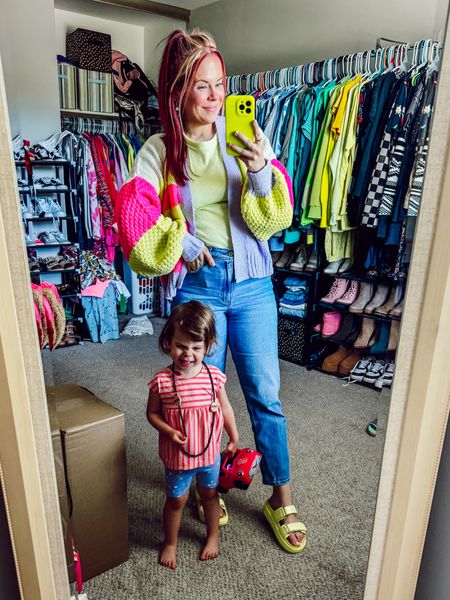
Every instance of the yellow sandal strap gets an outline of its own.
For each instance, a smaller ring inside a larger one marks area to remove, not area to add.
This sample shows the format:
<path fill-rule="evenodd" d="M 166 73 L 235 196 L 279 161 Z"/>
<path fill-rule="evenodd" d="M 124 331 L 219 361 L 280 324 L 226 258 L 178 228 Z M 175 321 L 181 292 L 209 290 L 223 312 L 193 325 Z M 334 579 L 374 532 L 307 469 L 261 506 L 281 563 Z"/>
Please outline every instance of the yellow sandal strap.
<path fill-rule="evenodd" d="M 274 519 L 274 520 L 278 522 L 282 520 L 287 516 L 291 514 L 297 514 L 297 511 L 294 505 L 290 505 L 285 507 L 281 507 L 272 511 L 272 515 Z"/>
<path fill-rule="evenodd" d="M 279 526 L 285 537 L 287 538 L 290 534 L 299 532 L 305 534 L 306 536 L 307 531 L 306 526 L 301 522 L 296 522 L 292 523 L 286 524 Z"/>

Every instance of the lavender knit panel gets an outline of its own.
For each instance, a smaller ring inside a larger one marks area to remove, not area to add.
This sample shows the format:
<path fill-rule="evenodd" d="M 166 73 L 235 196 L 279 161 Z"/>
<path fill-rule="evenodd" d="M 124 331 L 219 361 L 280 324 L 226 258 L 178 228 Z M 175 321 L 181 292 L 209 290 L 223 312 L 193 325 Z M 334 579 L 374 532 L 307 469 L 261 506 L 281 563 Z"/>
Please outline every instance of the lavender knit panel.
<path fill-rule="evenodd" d="M 217 134 L 227 176 L 227 195 L 229 210 L 230 231 L 233 245 L 235 278 L 236 283 L 251 278 L 260 278 L 272 275 L 273 271 L 273 265 L 267 241 L 261 241 L 256 239 L 247 226 L 241 214 L 241 202 L 242 180 L 241 171 L 235 158 L 226 152 L 225 121 L 224 117 L 218 117 L 216 124 Z M 182 210 L 187 222 L 189 233 L 195 236 L 196 231 L 194 213 L 193 200 L 189 182 L 183 186 L 179 186 L 179 193 Z M 184 263 L 182 269 L 179 273 L 172 272 L 168 279 L 165 294 L 168 299 L 172 299 L 176 294 L 176 290 L 181 287 L 187 272 Z M 271 169 L 270 163 L 259 173 L 252 176 L 254 180 L 252 188 L 263 191 L 267 186 L 267 169 Z"/>
<path fill-rule="evenodd" d="M 246 225 L 241 213 L 241 202 L 242 180 L 241 171 L 235 158 L 226 152 L 225 121 L 224 117 L 217 117 L 216 126 L 220 146 L 228 181 L 227 193 L 229 209 L 230 230 L 233 244 L 235 277 L 236 283 L 251 278 L 259 278 L 270 276 L 273 272 L 272 260 L 267 242 L 257 240 Z"/>

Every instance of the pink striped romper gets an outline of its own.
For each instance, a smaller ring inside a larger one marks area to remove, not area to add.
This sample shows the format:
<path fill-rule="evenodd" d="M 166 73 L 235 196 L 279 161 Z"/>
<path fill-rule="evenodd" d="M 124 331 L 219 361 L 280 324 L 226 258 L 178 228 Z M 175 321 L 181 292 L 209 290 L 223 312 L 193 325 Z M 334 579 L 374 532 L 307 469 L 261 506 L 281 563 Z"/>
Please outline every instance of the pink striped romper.
<path fill-rule="evenodd" d="M 212 392 L 210 378 L 204 365 L 199 374 L 191 378 L 181 377 L 175 370 L 175 377 L 177 393 L 181 400 L 181 410 L 187 434 L 187 443 L 184 447 L 189 454 L 199 454 L 206 446 L 210 435 L 213 416 L 211 409 Z M 221 447 L 221 438 L 223 427 L 223 416 L 219 401 L 214 424 L 214 430 L 209 447 L 200 457 L 190 457 L 179 447 L 172 443 L 168 436 L 159 434 L 159 455 L 165 466 L 172 470 L 189 470 L 214 464 Z M 149 384 L 150 389 L 160 397 L 163 418 L 171 427 L 183 433 L 183 427 L 180 417 L 178 405 L 175 401 L 175 393 L 173 385 L 171 367 L 169 366 L 155 374 Z M 214 384 L 215 397 L 225 385 L 226 377 L 219 369 L 213 366 L 209 366 L 210 371 Z"/>

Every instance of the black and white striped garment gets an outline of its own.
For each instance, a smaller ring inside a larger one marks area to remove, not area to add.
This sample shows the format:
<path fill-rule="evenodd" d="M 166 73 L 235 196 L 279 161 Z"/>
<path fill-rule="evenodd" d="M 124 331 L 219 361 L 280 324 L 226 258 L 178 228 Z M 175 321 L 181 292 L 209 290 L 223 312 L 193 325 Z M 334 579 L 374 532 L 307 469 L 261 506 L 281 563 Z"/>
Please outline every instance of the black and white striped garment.
<path fill-rule="evenodd" d="M 395 146 L 392 153 L 385 185 L 379 209 L 379 215 L 391 215 L 392 213 L 399 176 L 403 158 L 405 153 L 406 145 L 406 141 L 402 133 L 397 139 Z"/>
<path fill-rule="evenodd" d="M 425 145 L 419 149 L 416 157 L 416 161 L 411 179 L 409 192 L 406 197 L 404 207 L 407 211 L 407 216 L 418 216 L 418 215 L 423 188 L 424 175 L 428 152 L 428 140 L 427 138 Z"/>

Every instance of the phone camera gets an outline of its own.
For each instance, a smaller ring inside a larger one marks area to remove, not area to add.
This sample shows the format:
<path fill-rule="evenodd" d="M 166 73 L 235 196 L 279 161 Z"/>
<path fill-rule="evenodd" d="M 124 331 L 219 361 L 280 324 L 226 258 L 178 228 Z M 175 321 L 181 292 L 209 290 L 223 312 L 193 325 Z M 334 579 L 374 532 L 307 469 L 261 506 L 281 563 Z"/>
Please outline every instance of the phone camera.
<path fill-rule="evenodd" d="M 244 104 L 241 104 L 239 107 L 240 110 L 244 110 L 245 107 Z"/>
<path fill-rule="evenodd" d="M 251 112 L 251 110 L 252 109 L 248 108 L 244 111 L 248 114 L 252 113 Z"/>
<path fill-rule="evenodd" d="M 250 107 L 251 105 L 251 101 L 246 101 L 246 106 Z"/>

